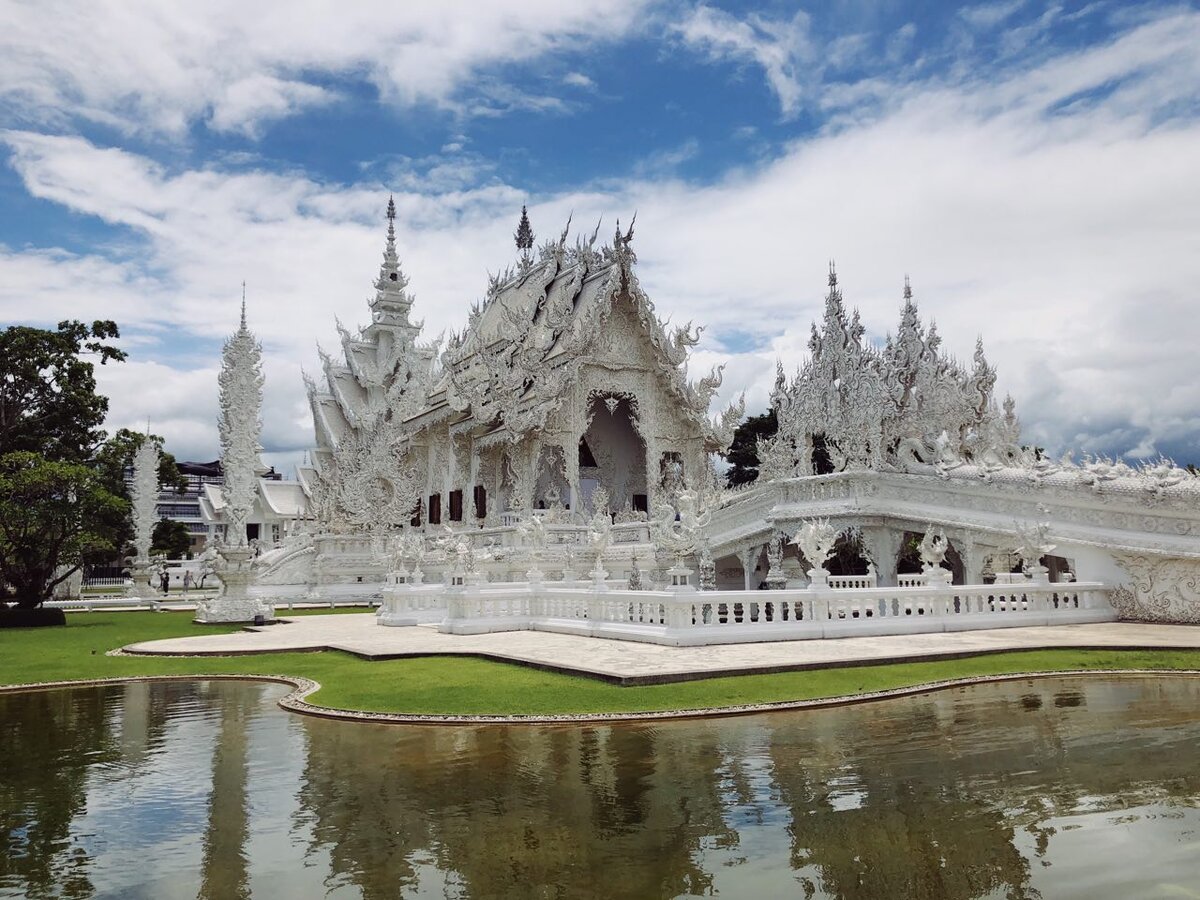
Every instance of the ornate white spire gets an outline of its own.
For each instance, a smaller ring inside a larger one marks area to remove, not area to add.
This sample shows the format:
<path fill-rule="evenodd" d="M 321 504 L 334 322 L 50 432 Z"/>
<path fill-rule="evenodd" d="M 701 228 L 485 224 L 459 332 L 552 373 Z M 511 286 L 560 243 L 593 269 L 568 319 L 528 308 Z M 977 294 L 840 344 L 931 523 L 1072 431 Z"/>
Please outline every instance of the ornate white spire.
<path fill-rule="evenodd" d="M 261 470 L 260 447 L 262 391 L 264 380 L 261 364 L 261 346 L 247 327 L 243 302 L 243 311 L 239 329 L 224 345 L 221 372 L 219 376 L 220 399 L 219 432 L 224 480 L 222 491 L 226 505 L 227 541 L 232 547 L 246 546 L 246 523 L 252 511 L 257 489 L 257 479 Z"/>
<path fill-rule="evenodd" d="M 413 299 L 406 291 L 409 281 L 402 271 L 396 248 L 395 227 L 396 210 L 393 197 L 389 197 L 386 215 L 388 220 L 387 238 L 379 275 L 375 283 L 376 295 L 370 304 L 375 324 L 395 325 L 411 327 L 408 315 Z"/>
<path fill-rule="evenodd" d="M 514 235 L 516 246 L 521 254 L 521 265 L 522 271 L 528 271 L 532 264 L 532 249 L 534 245 L 534 235 L 528 215 L 527 207 L 523 204 L 517 229 Z"/>
<path fill-rule="evenodd" d="M 133 478 L 130 488 L 132 520 L 134 532 L 135 562 L 148 564 L 152 539 L 152 532 L 156 519 L 156 506 L 158 491 L 159 450 L 147 434 L 135 453 L 133 459 Z"/>

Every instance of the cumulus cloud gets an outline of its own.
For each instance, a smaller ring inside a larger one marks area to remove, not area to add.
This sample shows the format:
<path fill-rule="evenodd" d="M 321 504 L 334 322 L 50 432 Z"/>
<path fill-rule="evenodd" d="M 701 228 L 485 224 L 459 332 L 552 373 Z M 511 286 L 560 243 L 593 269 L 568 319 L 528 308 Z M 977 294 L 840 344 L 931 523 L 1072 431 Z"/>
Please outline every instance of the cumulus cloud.
<path fill-rule="evenodd" d="M 589 0 L 566 4 L 552 0 L 416 3 L 297 4 L 274 0 L 246 4 L 237 0 L 184 4 L 153 0 L 82 3 L 48 0 L 6 5 L 0 37 L 0 105 L 26 123 L 61 125 L 79 118 L 127 131 L 181 135 L 198 120 L 218 130 L 256 134 L 263 124 L 331 99 L 323 80 L 332 77 L 366 78 L 386 101 L 404 106 L 424 104 L 457 112 L 492 111 L 503 108 L 557 108 L 555 98 L 524 97 L 507 84 L 486 77 L 494 68 L 516 66 L 559 53 L 577 56 L 583 47 L 622 35 L 637 22 L 648 0 L 610 4 Z"/>
<path fill-rule="evenodd" d="M 1118 453 L 1168 451 L 1187 461 L 1200 460 L 1200 388 L 1190 376 L 1200 332 L 1193 296 L 1200 274 L 1200 122 L 1177 113 L 1200 100 L 1200 74 L 1188 49 L 1200 40 L 1200 14 L 1182 13 L 1143 24 L 1109 44 L 1072 53 L 994 80 L 904 86 L 880 114 L 790 145 L 759 168 L 739 170 L 712 184 L 687 183 L 660 171 L 532 200 L 529 212 L 541 237 L 555 234 L 572 209 L 579 224 L 638 212 L 639 277 L 663 316 L 711 326 L 691 366 L 694 378 L 719 361 L 728 364 L 721 401 L 745 389 L 752 409 L 764 408 L 777 355 L 791 368 L 803 360 L 809 321 L 820 313 L 827 259 L 836 257 L 848 303 L 859 307 L 874 340 L 896 325 L 903 275 L 909 272 L 924 314 L 935 317 L 950 351 L 967 358 L 981 333 L 1004 390 L 1016 395 L 1029 440 L 1057 451 L 1071 447 Z M 104 375 L 116 425 L 153 419 L 171 423 L 170 448 L 195 457 L 215 454 L 216 341 L 236 325 L 241 280 L 249 281 L 250 324 L 265 342 L 268 376 L 265 443 L 273 453 L 295 455 L 310 439 L 298 369 L 317 366 L 313 340 L 335 345 L 334 319 L 362 323 L 382 244 L 387 185 L 373 180 L 334 186 L 293 174 L 201 168 L 169 172 L 139 154 L 19 130 L 3 136 L 29 193 L 132 230 L 142 241 L 140 251 L 111 262 L 42 249 L 0 252 L 0 315 L 7 319 L 55 319 L 105 305 L 143 344 L 133 362 Z M 513 261 L 512 231 L 525 191 L 497 179 L 475 186 L 448 180 L 438 191 L 413 180 L 397 193 L 401 253 L 429 336 L 462 324 L 492 271 Z M 186 368 L 169 364 L 180 334 L 212 354 Z"/>

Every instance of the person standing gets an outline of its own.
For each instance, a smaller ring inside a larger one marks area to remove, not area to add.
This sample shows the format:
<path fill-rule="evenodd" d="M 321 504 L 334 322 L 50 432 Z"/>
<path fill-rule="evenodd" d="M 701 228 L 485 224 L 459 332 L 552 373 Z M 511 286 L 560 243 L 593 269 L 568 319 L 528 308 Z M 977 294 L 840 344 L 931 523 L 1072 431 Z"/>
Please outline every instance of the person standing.
<path fill-rule="evenodd" d="M 193 584 L 191 570 L 185 570 L 183 578 L 182 589 L 184 594 L 186 595 Z"/>
<path fill-rule="evenodd" d="M 169 572 L 164 568 L 161 573 L 160 578 L 160 584 L 162 592 L 164 595 L 168 594 L 169 586 Z"/>

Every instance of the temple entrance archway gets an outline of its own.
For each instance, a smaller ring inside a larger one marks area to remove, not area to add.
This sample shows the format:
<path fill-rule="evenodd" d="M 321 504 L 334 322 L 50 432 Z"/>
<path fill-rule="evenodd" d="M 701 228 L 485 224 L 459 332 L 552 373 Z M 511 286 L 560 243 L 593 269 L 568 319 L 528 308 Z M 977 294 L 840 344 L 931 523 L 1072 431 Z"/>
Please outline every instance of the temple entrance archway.
<path fill-rule="evenodd" d="M 646 445 L 638 430 L 636 400 L 626 395 L 594 391 L 588 402 L 588 426 L 580 442 L 579 451 L 580 492 L 584 507 L 592 509 L 591 498 L 597 487 L 602 487 L 608 492 L 610 509 L 615 513 L 646 508 Z"/>

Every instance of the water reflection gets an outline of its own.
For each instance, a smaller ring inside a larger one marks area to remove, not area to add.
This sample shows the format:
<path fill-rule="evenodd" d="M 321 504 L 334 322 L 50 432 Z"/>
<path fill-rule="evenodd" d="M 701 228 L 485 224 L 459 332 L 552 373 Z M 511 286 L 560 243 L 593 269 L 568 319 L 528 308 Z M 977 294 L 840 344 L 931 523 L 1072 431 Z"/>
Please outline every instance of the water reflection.
<path fill-rule="evenodd" d="M 1095 898 L 1166 895 L 1200 881 L 1200 681 L 1181 678 L 1033 680 L 984 686 L 846 709 L 734 719 L 607 727 L 415 728 L 352 725 L 287 715 L 275 707 L 279 686 L 219 682 L 158 684 L 0 696 L 0 897 L 577 897 L 778 896 L 959 899 L 1087 895 Z"/>

